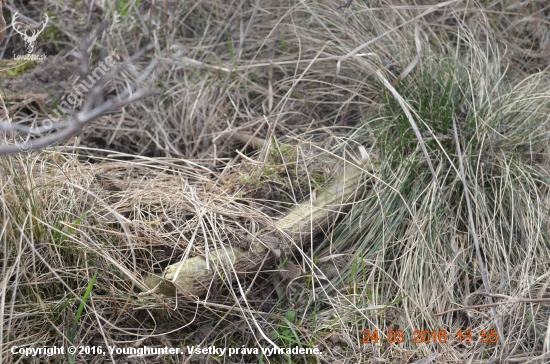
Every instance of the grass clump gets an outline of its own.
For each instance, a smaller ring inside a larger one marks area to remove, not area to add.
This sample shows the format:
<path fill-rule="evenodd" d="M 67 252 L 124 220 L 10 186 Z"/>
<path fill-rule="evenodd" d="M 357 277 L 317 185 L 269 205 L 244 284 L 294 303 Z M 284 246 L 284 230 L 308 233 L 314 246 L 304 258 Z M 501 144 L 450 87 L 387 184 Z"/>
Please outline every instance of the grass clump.
<path fill-rule="evenodd" d="M 356 322 L 356 332 L 362 327 L 377 327 L 382 331 L 403 330 L 407 338 L 403 347 L 415 350 L 414 330 L 445 330 L 453 335 L 466 328 L 479 335 L 485 330 L 499 330 L 503 346 L 522 339 L 521 346 L 532 352 L 541 351 L 545 337 L 534 332 L 545 324 L 549 313 L 545 307 L 506 303 L 511 298 L 534 298 L 540 295 L 539 288 L 550 246 L 548 203 L 548 118 L 550 99 L 547 74 L 535 74 L 523 80 L 509 79 L 498 51 L 483 48 L 473 34 L 461 29 L 459 45 L 431 49 L 411 73 L 394 88 L 406 103 L 397 103 L 393 93 L 382 89 L 380 115 L 358 125 L 359 132 L 353 137 L 361 143 L 369 142 L 380 149 L 381 167 L 372 189 L 363 202 L 355 207 L 336 231 L 329 244 L 318 251 L 317 256 L 354 252 L 333 282 L 335 288 L 346 284 L 350 289 L 341 291 L 343 306 L 384 306 Z M 518 347 L 507 349 L 499 345 L 488 345 L 479 353 L 482 358 L 512 354 Z M 491 293 L 497 296 L 495 314 L 491 310 L 480 270 L 488 276 Z M 465 193 L 472 201 L 473 227 L 469 222 Z M 476 253 L 473 228 L 478 237 L 484 269 Z M 467 190 L 460 178 L 460 164 L 464 167 Z M 418 126 L 421 138 L 412 130 L 411 115 Z M 432 341 L 427 345 L 436 351 L 444 345 Z M 463 308 L 471 305 L 482 305 L 476 310 Z M 430 171 L 427 156 L 433 166 L 436 176 Z M 426 145 L 427 157 L 420 147 Z"/>

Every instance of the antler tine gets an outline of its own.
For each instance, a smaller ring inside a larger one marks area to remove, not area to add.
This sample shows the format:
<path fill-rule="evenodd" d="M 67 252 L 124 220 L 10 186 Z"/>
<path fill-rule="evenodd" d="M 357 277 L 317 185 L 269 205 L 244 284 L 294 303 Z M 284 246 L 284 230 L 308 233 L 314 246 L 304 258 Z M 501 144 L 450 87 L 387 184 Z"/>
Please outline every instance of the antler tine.
<path fill-rule="evenodd" d="M 49 19 L 48 15 L 45 12 L 44 15 L 45 21 L 44 23 L 41 30 L 39 31 L 41 32 L 43 31 L 47 24 Z"/>
<path fill-rule="evenodd" d="M 18 33 L 23 36 L 26 36 L 26 34 L 22 33 L 16 26 L 16 20 L 19 14 L 17 11 L 16 11 L 13 16 L 12 21 L 12 28 Z"/>

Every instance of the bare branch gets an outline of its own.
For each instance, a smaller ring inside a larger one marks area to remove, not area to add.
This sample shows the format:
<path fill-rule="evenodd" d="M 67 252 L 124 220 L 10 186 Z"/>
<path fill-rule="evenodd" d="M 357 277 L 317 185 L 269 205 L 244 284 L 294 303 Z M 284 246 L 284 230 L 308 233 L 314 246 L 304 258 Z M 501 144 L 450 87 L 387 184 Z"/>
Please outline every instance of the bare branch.
<path fill-rule="evenodd" d="M 71 126 L 63 130 L 35 140 L 25 142 L 20 144 L 8 145 L 4 145 L 0 146 L 0 155 L 15 154 L 15 153 L 26 152 L 33 150 L 38 150 L 46 147 L 57 142 L 68 139 L 78 134 L 82 129 L 74 122 Z"/>
<path fill-rule="evenodd" d="M 47 119 L 42 126 L 38 127 L 23 125 L 15 125 L 10 122 L 9 117 L 4 120 L 0 120 L 0 129 L 11 133 L 16 132 L 26 134 L 24 142 L 8 144 L 7 138 L 0 145 L 0 155 L 4 155 L 39 150 L 61 141 L 66 140 L 79 134 L 85 126 L 103 114 L 115 111 L 130 103 L 157 92 L 145 88 L 136 90 L 152 73 L 158 62 L 156 58 L 152 61 L 136 81 L 117 97 L 106 100 L 103 97 L 104 86 L 123 70 L 128 68 L 133 62 L 155 47 L 149 45 L 110 71 L 104 74 L 87 93 L 84 104 L 80 111 L 62 110 L 70 115 L 67 121 L 59 123 L 54 123 Z M 75 55 L 81 60 L 83 76 L 87 76 L 90 70 L 90 45 L 94 44 L 95 36 L 82 42 L 81 52 Z M 47 132 L 51 133 L 44 136 L 39 136 Z"/>

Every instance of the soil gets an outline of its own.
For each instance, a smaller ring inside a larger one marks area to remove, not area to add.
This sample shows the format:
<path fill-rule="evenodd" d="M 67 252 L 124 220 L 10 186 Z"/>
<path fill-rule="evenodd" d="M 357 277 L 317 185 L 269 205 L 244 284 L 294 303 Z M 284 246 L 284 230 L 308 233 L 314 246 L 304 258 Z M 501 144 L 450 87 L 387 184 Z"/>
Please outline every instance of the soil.
<path fill-rule="evenodd" d="M 13 102 L 27 100 L 31 98 L 40 104 L 41 108 L 45 107 L 50 109 L 55 107 L 55 103 L 59 103 L 70 93 L 73 86 L 78 77 L 78 62 L 58 56 L 49 56 L 46 60 L 38 62 L 32 70 L 6 79 L 2 84 L 8 100 Z M 0 64 L 0 73 L 14 67 L 14 61 L 5 61 Z M 21 62 L 17 65 L 21 68 Z"/>

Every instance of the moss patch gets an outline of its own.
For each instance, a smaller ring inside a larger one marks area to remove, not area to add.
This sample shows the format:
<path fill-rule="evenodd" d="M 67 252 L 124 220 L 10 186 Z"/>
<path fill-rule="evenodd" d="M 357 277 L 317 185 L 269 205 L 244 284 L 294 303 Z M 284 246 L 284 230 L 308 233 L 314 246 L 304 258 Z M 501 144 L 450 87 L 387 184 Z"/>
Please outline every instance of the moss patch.
<path fill-rule="evenodd" d="M 13 77 L 17 76 L 24 73 L 27 73 L 33 70 L 39 63 L 38 61 L 18 60 L 0 60 L 0 78 Z"/>

